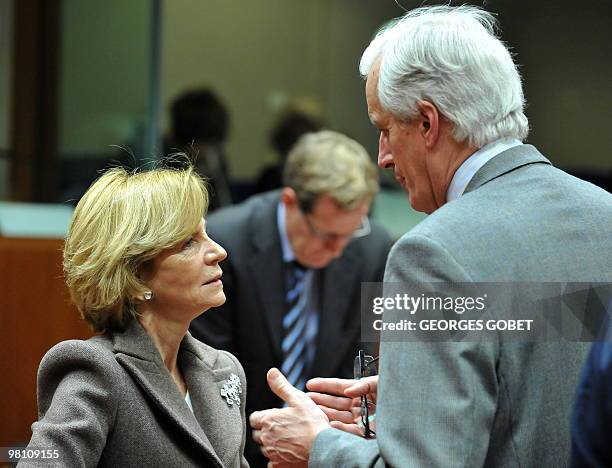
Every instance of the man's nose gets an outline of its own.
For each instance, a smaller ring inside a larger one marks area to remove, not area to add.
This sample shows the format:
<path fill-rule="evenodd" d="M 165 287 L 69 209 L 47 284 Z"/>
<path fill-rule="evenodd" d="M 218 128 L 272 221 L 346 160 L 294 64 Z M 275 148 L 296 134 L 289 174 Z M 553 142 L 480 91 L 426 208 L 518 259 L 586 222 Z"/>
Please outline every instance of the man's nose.
<path fill-rule="evenodd" d="M 382 169 L 386 169 L 393 168 L 394 164 L 391 152 L 389 148 L 388 142 L 388 138 L 381 132 L 379 138 L 379 144 L 378 161 L 377 159 L 378 166 Z"/>

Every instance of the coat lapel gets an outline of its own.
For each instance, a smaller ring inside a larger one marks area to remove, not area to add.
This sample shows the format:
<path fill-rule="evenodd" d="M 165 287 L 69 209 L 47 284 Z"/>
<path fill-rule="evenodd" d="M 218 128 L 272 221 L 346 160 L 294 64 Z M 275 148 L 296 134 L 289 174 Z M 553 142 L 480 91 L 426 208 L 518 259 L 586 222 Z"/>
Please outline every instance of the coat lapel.
<path fill-rule="evenodd" d="M 230 466 L 235 459 L 240 459 L 238 452 L 241 446 L 244 430 L 240 402 L 230 405 L 221 395 L 221 389 L 235 370 L 230 367 L 215 368 L 218 351 L 211 349 L 209 353 L 188 334 L 184 339 L 180 354 L 180 364 L 184 374 L 189 391 L 195 416 L 202 427 L 213 427 L 217 429 L 208 433 L 208 440 L 212 445 L 216 454 L 225 466 Z M 242 388 L 241 400 L 246 397 L 246 389 Z"/>
<path fill-rule="evenodd" d="M 549 160 L 542 155 L 533 145 L 520 145 L 511 148 L 503 152 L 490 160 L 476 172 L 470 181 L 464 193 L 467 193 L 476 189 L 494 179 L 525 165 L 537 163 L 551 164 Z"/>
<path fill-rule="evenodd" d="M 361 258 L 346 254 L 334 261 L 325 269 L 318 272 L 320 276 L 319 280 L 322 288 L 320 316 L 316 350 L 313 366 L 321 376 L 327 376 L 334 372 L 345 358 L 350 347 L 354 342 L 354 336 L 350 336 L 342 326 L 347 323 L 349 314 L 360 314 L 360 310 L 352 310 L 350 302 L 354 294 L 354 289 L 360 287 L 357 276 L 360 269 Z"/>
<path fill-rule="evenodd" d="M 114 346 L 117 360 L 127 371 L 155 405 L 161 414 L 165 416 L 180 430 L 200 447 L 211 464 L 221 467 L 223 466 L 212 445 L 184 400 L 163 362 L 159 353 L 151 340 L 139 323 L 134 319 L 123 333 L 113 334 Z"/>
<path fill-rule="evenodd" d="M 281 345 L 282 333 L 282 319 L 284 308 L 283 264 L 277 220 L 277 207 L 279 200 L 278 196 L 270 199 L 265 209 L 254 213 L 252 224 L 251 237 L 253 241 L 253 255 L 248 261 L 249 274 L 256 287 L 256 294 L 268 328 L 271 339 L 271 343 L 278 360 L 282 359 Z"/>

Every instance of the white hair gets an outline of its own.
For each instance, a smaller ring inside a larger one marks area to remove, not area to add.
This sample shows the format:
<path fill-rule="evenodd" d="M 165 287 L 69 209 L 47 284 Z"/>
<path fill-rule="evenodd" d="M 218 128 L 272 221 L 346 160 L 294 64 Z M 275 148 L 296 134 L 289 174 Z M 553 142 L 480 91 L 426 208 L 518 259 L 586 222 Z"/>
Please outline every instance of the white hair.
<path fill-rule="evenodd" d="M 360 74 L 365 78 L 380 59 L 378 95 L 382 108 L 401 120 L 409 120 L 417 114 L 417 102 L 430 101 L 454 125 L 453 134 L 457 142 L 468 141 L 471 146 L 481 147 L 499 138 L 516 138 L 523 141 L 528 133 L 528 121 L 523 111 L 524 101 L 520 75 L 507 48 L 495 34 L 496 21 L 492 14 L 473 6 L 430 6 L 415 9 L 389 23 L 380 30 L 363 53 L 360 64 Z"/>

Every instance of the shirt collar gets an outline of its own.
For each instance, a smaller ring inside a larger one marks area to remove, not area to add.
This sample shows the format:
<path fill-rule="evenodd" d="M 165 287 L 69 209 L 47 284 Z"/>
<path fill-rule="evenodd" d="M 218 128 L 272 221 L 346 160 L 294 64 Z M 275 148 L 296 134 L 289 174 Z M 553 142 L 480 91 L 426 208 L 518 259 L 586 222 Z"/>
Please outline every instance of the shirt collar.
<path fill-rule="evenodd" d="M 447 203 L 459 198 L 464 192 L 470 181 L 480 168 L 486 164 L 490 160 L 508 149 L 522 144 L 522 142 L 513 138 L 506 138 L 497 140 L 484 146 L 468 157 L 456 171 L 449 185 L 446 198 Z"/>
<path fill-rule="evenodd" d="M 296 258 L 290 242 L 287 235 L 286 228 L 286 212 L 285 205 L 281 202 L 279 202 L 277 210 L 277 222 L 278 230 L 280 238 L 283 260 L 286 264 L 295 260 Z"/>

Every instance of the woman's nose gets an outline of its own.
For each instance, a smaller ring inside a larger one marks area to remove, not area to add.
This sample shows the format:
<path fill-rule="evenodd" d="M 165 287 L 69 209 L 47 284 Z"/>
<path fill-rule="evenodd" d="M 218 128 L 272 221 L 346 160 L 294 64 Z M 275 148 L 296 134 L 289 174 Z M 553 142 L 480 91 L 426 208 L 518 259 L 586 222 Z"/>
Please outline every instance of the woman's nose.
<path fill-rule="evenodd" d="M 215 240 L 210 239 L 211 244 L 208 252 L 207 253 L 207 258 L 208 262 L 213 263 L 218 263 L 222 261 L 227 257 L 227 253 L 225 249 L 219 244 L 214 241 Z"/>

